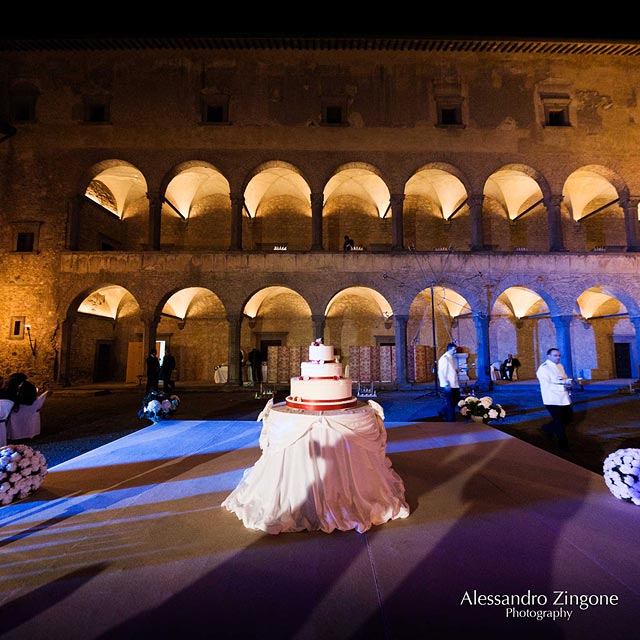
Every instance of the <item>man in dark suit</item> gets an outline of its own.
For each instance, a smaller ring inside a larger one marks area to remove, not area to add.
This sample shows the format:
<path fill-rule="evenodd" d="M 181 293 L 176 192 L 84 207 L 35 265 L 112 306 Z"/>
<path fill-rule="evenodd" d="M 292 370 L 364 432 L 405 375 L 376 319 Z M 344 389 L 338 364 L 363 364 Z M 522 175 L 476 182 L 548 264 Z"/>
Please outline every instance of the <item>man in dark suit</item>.
<path fill-rule="evenodd" d="M 511 354 L 508 354 L 508 356 L 502 364 L 501 369 L 504 373 L 503 379 L 513 380 L 513 374 L 515 369 L 521 366 L 520 361 Z"/>
<path fill-rule="evenodd" d="M 160 365 L 156 350 L 152 348 L 146 360 L 146 367 L 147 381 L 145 394 L 148 394 L 152 390 L 157 391 L 159 386 Z"/>
<path fill-rule="evenodd" d="M 174 390 L 175 384 L 172 378 L 172 373 L 176 366 L 176 362 L 175 358 L 167 348 L 164 356 L 160 371 L 160 376 L 163 381 L 163 389 L 168 392 Z"/>
<path fill-rule="evenodd" d="M 261 351 L 255 348 L 249 353 L 249 362 L 251 366 L 252 370 L 253 381 L 258 383 L 262 383 L 262 355 Z"/>

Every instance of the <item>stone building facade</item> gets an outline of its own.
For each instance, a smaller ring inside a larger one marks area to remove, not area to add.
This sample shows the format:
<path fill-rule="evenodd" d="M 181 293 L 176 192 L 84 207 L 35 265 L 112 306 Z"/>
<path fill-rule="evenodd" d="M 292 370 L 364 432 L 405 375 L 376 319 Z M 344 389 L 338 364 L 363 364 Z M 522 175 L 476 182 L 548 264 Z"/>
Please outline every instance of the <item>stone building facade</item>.
<path fill-rule="evenodd" d="M 147 351 L 156 344 L 176 354 L 179 380 L 213 381 L 216 366 L 227 363 L 229 384 L 240 383 L 239 352 L 271 345 L 302 346 L 319 337 L 336 346 L 347 366 L 350 346 L 395 345 L 395 380 L 400 387 L 427 380 L 417 378 L 412 353 L 420 345 L 436 346 L 436 354 L 453 338 L 468 355 L 470 377 L 488 381 L 490 364 L 514 353 L 522 362 L 520 378 L 533 377 L 548 347 L 559 346 L 566 369 L 583 378 L 638 377 L 640 313 L 638 206 L 640 199 L 640 43 L 332 38 L 222 38 L 97 40 L 0 41 L 0 214 L 4 231 L 1 245 L 0 376 L 21 369 L 42 384 L 137 380 Z M 343 252 L 343 236 L 353 237 L 357 251 Z"/>

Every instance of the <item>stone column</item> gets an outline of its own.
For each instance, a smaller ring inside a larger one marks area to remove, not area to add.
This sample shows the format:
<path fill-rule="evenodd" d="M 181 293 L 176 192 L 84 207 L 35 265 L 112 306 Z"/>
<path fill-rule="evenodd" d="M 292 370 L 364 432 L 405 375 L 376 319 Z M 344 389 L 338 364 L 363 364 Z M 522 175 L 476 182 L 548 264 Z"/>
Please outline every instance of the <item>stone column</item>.
<path fill-rule="evenodd" d="M 563 252 L 567 250 L 564 245 L 561 218 L 561 204 L 563 199 L 563 195 L 552 195 L 543 200 L 547 210 L 547 214 L 549 241 L 549 251 L 554 252 Z"/>
<path fill-rule="evenodd" d="M 556 345 L 549 345 L 548 348 L 555 346 L 560 350 L 562 364 L 568 377 L 574 377 L 573 372 L 570 329 L 572 319 L 572 315 L 562 315 L 560 316 L 552 316 L 551 319 L 556 330 Z"/>
<path fill-rule="evenodd" d="M 236 386 L 242 386 L 243 382 L 240 373 L 241 328 L 242 318 L 242 314 L 231 314 L 227 316 L 228 326 L 228 376 L 227 385 Z"/>
<path fill-rule="evenodd" d="M 324 197 L 323 193 L 311 193 L 310 196 L 312 215 L 312 242 L 311 251 L 323 251 L 323 211 Z"/>
<path fill-rule="evenodd" d="M 390 199 L 390 203 L 392 214 L 392 251 L 400 252 L 405 250 L 404 245 L 403 206 L 405 195 L 403 194 L 391 194 Z"/>
<path fill-rule="evenodd" d="M 492 389 L 491 379 L 489 369 L 490 365 L 489 346 L 489 316 L 484 313 L 477 313 L 472 317 L 476 331 L 477 343 L 477 358 L 476 363 L 477 381 L 481 386 L 486 385 Z"/>
<path fill-rule="evenodd" d="M 312 314 L 313 332 L 313 340 L 320 338 L 324 341 L 324 330 L 325 326 L 326 318 L 324 314 Z"/>
<path fill-rule="evenodd" d="M 147 193 L 149 204 L 148 246 L 153 250 L 160 250 L 161 244 L 161 219 L 162 199 L 156 194 Z"/>
<path fill-rule="evenodd" d="M 484 195 L 480 194 L 473 194 L 468 196 L 467 201 L 470 210 L 471 226 L 471 251 L 480 251 L 484 249 L 483 223 L 482 218 L 482 210 L 484 198 Z"/>
<path fill-rule="evenodd" d="M 143 359 L 147 357 L 151 350 L 156 348 L 157 332 L 157 328 L 161 318 L 155 316 L 143 318 L 144 330 L 143 343 L 146 344 L 146 351 L 143 355 Z"/>
<path fill-rule="evenodd" d="M 242 251 L 242 225 L 243 219 L 244 197 L 240 195 L 236 195 L 232 194 L 230 197 L 231 201 L 231 242 L 229 250 L 232 251 Z"/>
<path fill-rule="evenodd" d="M 640 251 L 640 247 L 638 243 L 638 205 L 640 202 L 640 197 L 636 196 L 629 196 L 621 198 L 619 202 L 624 211 L 624 215 L 626 238 L 626 250 L 629 252 L 635 252 Z"/>
<path fill-rule="evenodd" d="M 635 357 L 632 357 L 632 362 L 636 363 L 640 363 L 640 317 L 630 317 L 629 319 L 633 325 L 635 330 Z M 640 370 L 635 373 L 638 375 L 638 379 L 640 379 Z"/>
<path fill-rule="evenodd" d="M 410 389 L 411 385 L 408 383 L 407 374 L 407 328 L 408 316 L 394 314 L 393 316 L 395 327 L 395 344 L 396 366 L 396 380 L 398 389 Z"/>

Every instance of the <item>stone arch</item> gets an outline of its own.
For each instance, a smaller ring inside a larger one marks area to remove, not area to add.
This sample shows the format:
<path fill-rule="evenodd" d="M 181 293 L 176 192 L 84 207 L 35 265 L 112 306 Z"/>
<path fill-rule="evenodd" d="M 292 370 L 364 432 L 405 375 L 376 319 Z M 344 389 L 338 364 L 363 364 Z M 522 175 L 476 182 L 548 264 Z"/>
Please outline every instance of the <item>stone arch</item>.
<path fill-rule="evenodd" d="M 537 171 L 528 165 L 512 163 L 500 166 L 486 178 L 483 191 L 483 224 L 485 244 L 495 250 L 508 251 L 543 251 L 547 249 L 548 223 L 546 204 L 550 195 L 550 188 L 543 176 Z"/>
<path fill-rule="evenodd" d="M 625 214 L 619 202 L 627 199 L 629 195 L 628 187 L 622 178 L 614 171 L 601 165 L 585 165 L 576 169 L 566 178 L 563 188 L 563 203 L 569 223 L 571 231 L 567 236 L 567 249 L 574 251 L 603 251 L 609 249 L 624 250 L 627 244 Z"/>
<path fill-rule="evenodd" d="M 159 320 L 156 329 L 156 340 L 162 344 L 168 346 L 176 359 L 176 379 L 181 380 L 214 383 L 215 368 L 228 361 L 228 351 L 229 329 L 226 309 L 220 297 L 210 289 L 202 286 L 189 286 L 170 290 L 162 296 L 156 308 L 156 316 Z M 162 357 L 162 350 L 158 355 Z"/>
<path fill-rule="evenodd" d="M 632 295 L 616 284 L 600 284 L 587 287 L 576 298 L 576 320 L 572 326 L 572 336 L 574 343 L 581 345 L 574 353 L 575 371 L 582 377 L 587 379 L 636 378 L 639 364 L 638 351 L 638 300 Z"/>
<path fill-rule="evenodd" d="M 110 159 L 92 165 L 84 174 L 78 200 L 75 204 L 72 225 L 73 242 L 77 249 L 90 251 L 143 249 L 147 239 L 149 207 L 147 195 L 147 183 L 143 174 L 136 166 L 124 160 Z"/>
<path fill-rule="evenodd" d="M 203 249 L 210 250 L 226 250 L 231 244 L 231 206 L 229 181 L 215 165 L 201 160 L 192 160 L 175 165 L 162 181 L 161 234 L 161 244 L 183 250 Z"/>
<path fill-rule="evenodd" d="M 129 369 L 135 367 L 136 362 L 131 360 L 129 343 L 139 343 L 142 347 L 144 328 L 142 311 L 138 302 L 128 289 L 120 285 L 111 283 L 103 283 L 86 287 L 72 297 L 68 305 L 62 333 L 60 355 L 61 359 L 60 376 L 64 384 L 77 384 L 114 381 L 119 382 L 127 382 L 128 375 L 135 376 Z"/>
<path fill-rule="evenodd" d="M 354 239 L 356 246 L 373 249 L 379 246 L 390 246 L 392 217 L 389 187 L 380 170 L 373 165 L 363 162 L 350 162 L 338 166 L 332 176 L 326 183 L 324 188 L 323 233 L 327 248 L 334 251 L 341 250 L 344 236 L 349 235 Z"/>
<path fill-rule="evenodd" d="M 261 163 L 250 173 L 243 189 L 244 207 L 243 224 L 243 236 L 246 240 L 245 245 L 255 249 L 272 250 L 276 247 L 292 250 L 306 250 L 311 244 L 311 192 L 308 182 L 299 169 L 290 163 L 277 160 Z"/>
<path fill-rule="evenodd" d="M 404 236 L 406 245 L 419 250 L 447 250 L 455 245 L 455 249 L 468 249 L 470 245 L 465 240 L 471 237 L 469 209 L 467 202 L 469 191 L 467 178 L 458 168 L 447 163 L 435 162 L 421 165 L 405 183 L 403 212 L 404 222 Z"/>
<path fill-rule="evenodd" d="M 375 288 L 363 285 L 351 285 L 342 288 L 334 293 L 327 303 L 325 311 L 326 320 L 325 331 L 326 343 L 334 346 L 345 367 L 352 379 L 369 382 L 373 379 L 380 380 L 380 367 L 391 376 L 392 372 L 391 350 L 381 356 L 385 362 L 378 361 L 380 350 L 362 349 L 372 347 L 395 345 L 395 332 L 393 320 L 393 310 L 387 299 Z M 365 351 L 369 354 L 366 361 L 360 357 L 360 351 Z M 351 362 L 352 355 L 357 358 L 359 362 Z M 353 365 L 350 370 L 346 368 Z"/>

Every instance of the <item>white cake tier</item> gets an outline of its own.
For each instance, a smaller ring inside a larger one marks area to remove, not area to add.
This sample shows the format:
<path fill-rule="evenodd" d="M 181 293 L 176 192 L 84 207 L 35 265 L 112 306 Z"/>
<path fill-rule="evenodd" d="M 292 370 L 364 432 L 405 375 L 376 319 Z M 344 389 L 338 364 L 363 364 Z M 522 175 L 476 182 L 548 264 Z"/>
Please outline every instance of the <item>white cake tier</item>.
<path fill-rule="evenodd" d="M 290 380 L 291 387 L 290 396 L 286 399 L 287 405 L 302 408 L 316 409 L 321 406 L 334 406 L 338 408 L 353 406 L 358 400 L 352 396 L 352 379 L 339 378 L 319 379 L 304 379 L 300 377 L 295 377 Z"/>
<path fill-rule="evenodd" d="M 314 362 L 301 362 L 301 377 L 324 378 L 342 377 L 342 364 L 335 362 L 326 362 L 322 363 Z"/>
<path fill-rule="evenodd" d="M 324 362 L 334 361 L 335 359 L 334 347 L 325 345 L 316 345 L 311 344 L 309 348 L 309 360 L 312 361 L 326 361 Z"/>

